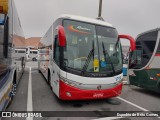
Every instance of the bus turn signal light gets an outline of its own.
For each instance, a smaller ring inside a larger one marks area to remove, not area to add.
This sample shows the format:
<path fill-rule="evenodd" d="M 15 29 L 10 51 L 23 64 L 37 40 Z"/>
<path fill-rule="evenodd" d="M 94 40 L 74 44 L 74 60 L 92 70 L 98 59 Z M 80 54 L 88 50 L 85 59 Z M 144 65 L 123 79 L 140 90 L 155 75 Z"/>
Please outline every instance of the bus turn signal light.
<path fill-rule="evenodd" d="M 158 77 L 160 77 L 160 74 L 157 74 Z"/>

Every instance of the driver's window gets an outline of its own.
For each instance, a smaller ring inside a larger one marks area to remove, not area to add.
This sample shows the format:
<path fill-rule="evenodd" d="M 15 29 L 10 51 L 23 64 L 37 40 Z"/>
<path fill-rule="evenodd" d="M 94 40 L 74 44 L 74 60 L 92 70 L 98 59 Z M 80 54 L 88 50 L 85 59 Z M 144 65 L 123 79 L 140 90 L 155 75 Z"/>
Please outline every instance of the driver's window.
<path fill-rule="evenodd" d="M 54 57 L 55 61 L 57 64 L 58 66 L 59 64 L 60 60 L 59 62 L 60 56 L 59 50 L 58 39 L 58 35 L 55 35 L 54 40 L 55 38 L 54 43 L 54 49 L 55 47 L 54 53 Z"/>
<path fill-rule="evenodd" d="M 130 60 L 129 64 L 131 65 L 128 65 L 132 68 L 133 68 L 137 67 L 135 68 L 139 67 L 137 68 L 141 67 L 142 61 L 142 49 L 138 49 L 136 50 L 132 52 L 131 52 L 130 56 Z"/>
<path fill-rule="evenodd" d="M 136 50 L 136 54 L 137 56 L 136 61 L 137 59 L 137 64 L 141 64 L 142 62 L 142 50 L 140 49 L 141 50 Z"/>

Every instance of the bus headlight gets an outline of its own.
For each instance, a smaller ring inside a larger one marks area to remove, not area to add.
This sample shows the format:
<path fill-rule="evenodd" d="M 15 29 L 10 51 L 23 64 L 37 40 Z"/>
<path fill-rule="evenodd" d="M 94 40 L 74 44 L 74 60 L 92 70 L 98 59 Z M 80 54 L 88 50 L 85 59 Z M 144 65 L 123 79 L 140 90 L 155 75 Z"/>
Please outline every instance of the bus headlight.
<path fill-rule="evenodd" d="M 160 77 L 160 74 L 157 74 L 158 77 Z"/>

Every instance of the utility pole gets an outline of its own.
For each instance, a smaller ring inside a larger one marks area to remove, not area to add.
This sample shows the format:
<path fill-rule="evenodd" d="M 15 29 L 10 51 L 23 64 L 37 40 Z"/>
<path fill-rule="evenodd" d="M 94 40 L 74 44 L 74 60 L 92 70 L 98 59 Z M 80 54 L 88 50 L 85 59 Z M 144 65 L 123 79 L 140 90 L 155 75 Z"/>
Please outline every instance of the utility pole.
<path fill-rule="evenodd" d="M 99 0 L 99 9 L 98 18 L 97 19 L 104 21 L 104 18 L 103 20 L 101 13 L 102 15 L 102 0 Z"/>
<path fill-rule="evenodd" d="M 102 8 L 102 0 L 99 0 L 99 9 L 98 18 L 101 18 Z"/>

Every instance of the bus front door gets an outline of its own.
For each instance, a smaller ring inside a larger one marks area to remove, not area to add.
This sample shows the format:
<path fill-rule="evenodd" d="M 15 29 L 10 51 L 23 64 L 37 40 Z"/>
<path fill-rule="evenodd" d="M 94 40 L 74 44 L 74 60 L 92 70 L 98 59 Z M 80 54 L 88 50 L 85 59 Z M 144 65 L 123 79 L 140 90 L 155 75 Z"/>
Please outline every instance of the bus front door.
<path fill-rule="evenodd" d="M 142 50 L 141 48 L 137 48 L 137 47 L 136 45 L 136 50 L 130 53 L 129 58 L 129 74 L 128 72 L 129 76 L 129 83 L 132 85 L 140 86 L 144 76 L 146 76 L 144 71 L 143 70 L 139 70 L 140 67 L 141 69 L 141 65 L 143 61 L 142 60 Z"/>

